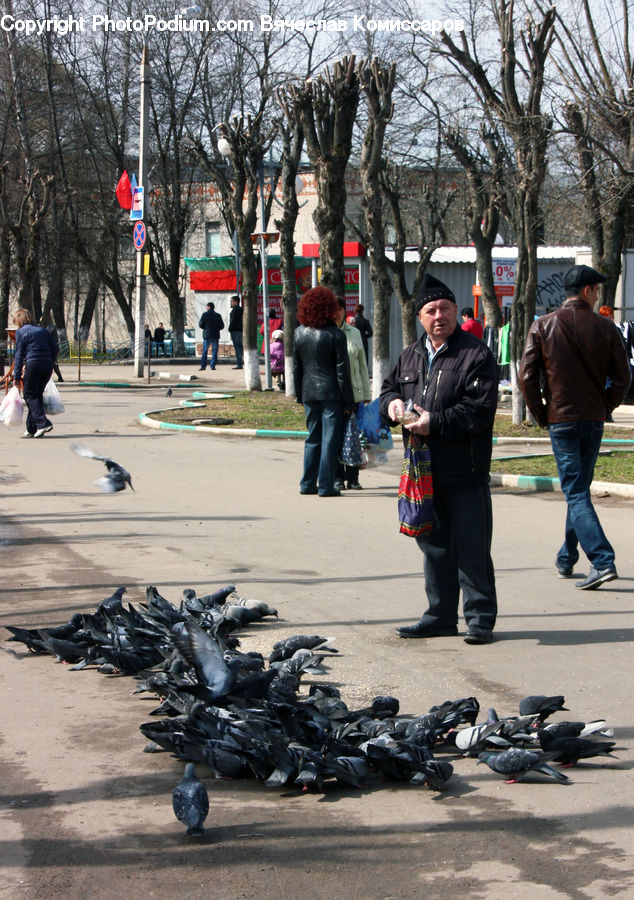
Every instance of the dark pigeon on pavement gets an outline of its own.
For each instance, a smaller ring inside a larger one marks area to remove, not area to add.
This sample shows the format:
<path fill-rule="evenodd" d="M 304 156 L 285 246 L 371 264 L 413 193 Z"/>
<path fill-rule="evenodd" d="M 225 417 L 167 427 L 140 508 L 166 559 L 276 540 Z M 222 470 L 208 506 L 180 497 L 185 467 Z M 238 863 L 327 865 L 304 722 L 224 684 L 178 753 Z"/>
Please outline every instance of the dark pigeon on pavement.
<path fill-rule="evenodd" d="M 521 716 L 539 714 L 541 723 L 550 715 L 555 712 L 568 709 L 564 705 L 564 695 L 549 696 L 541 695 L 530 695 L 521 700 L 519 706 L 519 711 Z"/>
<path fill-rule="evenodd" d="M 539 734 L 539 739 L 542 749 L 555 755 L 552 758 L 564 766 L 574 766 L 582 759 L 587 759 L 599 756 L 610 756 L 615 745 L 614 741 L 600 741 L 587 738 L 560 736 L 551 733 L 543 729 Z"/>

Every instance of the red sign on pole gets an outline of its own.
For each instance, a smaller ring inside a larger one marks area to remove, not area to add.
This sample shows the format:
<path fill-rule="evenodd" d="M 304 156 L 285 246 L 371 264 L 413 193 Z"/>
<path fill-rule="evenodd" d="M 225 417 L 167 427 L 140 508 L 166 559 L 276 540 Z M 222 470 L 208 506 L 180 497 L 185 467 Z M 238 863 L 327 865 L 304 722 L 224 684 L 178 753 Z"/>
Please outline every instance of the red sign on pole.
<path fill-rule="evenodd" d="M 135 248 L 140 251 L 144 246 L 146 238 L 146 229 L 144 224 L 142 221 L 135 223 L 133 230 L 133 240 Z"/>

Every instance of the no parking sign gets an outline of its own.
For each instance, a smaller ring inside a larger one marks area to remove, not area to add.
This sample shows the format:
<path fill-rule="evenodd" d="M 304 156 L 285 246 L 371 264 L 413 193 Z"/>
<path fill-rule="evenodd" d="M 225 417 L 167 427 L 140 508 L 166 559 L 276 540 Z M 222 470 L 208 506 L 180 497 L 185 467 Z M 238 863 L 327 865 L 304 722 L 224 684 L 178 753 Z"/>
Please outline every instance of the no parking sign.
<path fill-rule="evenodd" d="M 144 223 L 141 221 L 135 224 L 133 230 L 133 240 L 136 250 L 140 251 L 144 246 L 146 238 L 146 229 Z"/>

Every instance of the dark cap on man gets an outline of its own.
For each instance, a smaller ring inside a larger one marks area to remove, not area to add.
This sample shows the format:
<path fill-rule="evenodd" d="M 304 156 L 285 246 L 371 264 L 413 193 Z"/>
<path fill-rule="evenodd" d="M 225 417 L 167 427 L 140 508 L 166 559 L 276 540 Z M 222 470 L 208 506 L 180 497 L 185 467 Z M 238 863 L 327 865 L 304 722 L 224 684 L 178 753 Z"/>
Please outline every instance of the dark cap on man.
<path fill-rule="evenodd" d="M 455 304 L 456 302 L 454 294 L 446 285 L 429 273 L 425 273 L 424 277 L 416 298 L 415 308 L 417 314 L 426 303 L 442 299 L 447 299 Z"/>
<path fill-rule="evenodd" d="M 565 291 L 580 290 L 584 287 L 597 284 L 603 284 L 607 282 L 607 278 L 599 272 L 593 268 L 585 265 L 575 265 L 566 272 L 564 279 L 564 287 Z"/>

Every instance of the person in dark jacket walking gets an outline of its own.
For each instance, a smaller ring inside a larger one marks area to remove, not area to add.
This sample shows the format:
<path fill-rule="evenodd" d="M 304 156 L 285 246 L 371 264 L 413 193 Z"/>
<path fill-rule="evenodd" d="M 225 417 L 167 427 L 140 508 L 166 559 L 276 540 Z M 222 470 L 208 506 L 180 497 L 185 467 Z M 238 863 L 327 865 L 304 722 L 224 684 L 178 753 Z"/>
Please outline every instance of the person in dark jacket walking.
<path fill-rule="evenodd" d="M 630 383 L 629 364 L 621 335 L 612 322 L 593 311 L 598 295 L 599 285 L 607 280 L 601 273 L 586 265 L 575 265 L 565 274 L 564 283 L 567 299 L 559 309 L 536 320 L 529 330 L 518 374 L 519 384 L 529 409 L 541 427 L 548 427 L 562 491 L 566 497 L 567 511 L 564 542 L 557 554 L 555 565 L 560 578 L 571 578 L 579 555 L 579 543 L 590 562 L 590 570 L 586 578 L 575 584 L 578 589 L 591 590 L 618 577 L 615 565 L 615 553 L 603 530 L 591 500 L 590 487 L 603 434 L 604 421 L 626 396 Z"/>
<path fill-rule="evenodd" d="M 360 332 L 367 364 L 369 363 L 369 346 L 368 341 L 373 335 L 373 330 L 371 325 L 364 313 L 364 304 L 357 304 L 355 308 L 354 325 Z"/>
<path fill-rule="evenodd" d="M 44 411 L 43 396 L 45 388 L 52 375 L 58 352 L 58 343 L 46 328 L 33 324 L 33 317 L 28 310 L 21 308 L 14 313 L 13 322 L 17 326 L 14 365 L 14 378 L 17 386 L 22 388 L 23 397 L 28 409 L 24 438 L 40 438 L 52 430 L 53 426 Z"/>
<path fill-rule="evenodd" d="M 236 356 L 236 364 L 235 369 L 243 369 L 243 309 L 240 305 L 240 299 L 238 295 L 232 295 L 230 303 L 230 314 L 228 328 L 229 332 L 234 348 Z"/>
<path fill-rule="evenodd" d="M 394 425 L 402 418 L 406 401 L 412 400 L 419 418 L 403 427 L 403 438 L 406 445 L 411 433 L 425 436 L 430 447 L 433 485 L 434 525 L 429 536 L 416 538 L 424 557 L 424 571 L 428 608 L 417 624 L 396 629 L 403 638 L 422 638 L 457 634 L 459 595 L 462 587 L 464 617 L 467 624 L 466 643 L 483 644 L 491 642 L 497 611 L 497 603 L 494 570 L 490 552 L 492 536 L 492 512 L 489 482 L 493 424 L 497 405 L 498 385 L 497 365 L 487 345 L 458 326 L 456 301 L 450 288 L 427 273 L 416 300 L 417 313 L 424 330 L 422 337 L 403 351 L 396 366 L 383 383 L 380 398 L 380 413 Z"/>
<path fill-rule="evenodd" d="M 212 302 L 207 302 L 207 311 L 203 313 L 199 321 L 199 326 L 202 330 L 203 334 L 203 347 L 200 368 L 201 371 L 205 370 L 207 363 L 207 359 L 209 347 L 212 349 L 212 353 L 209 368 L 214 371 L 217 360 L 220 331 L 224 328 L 224 322 L 220 314 L 215 312 L 215 304 Z"/>
<path fill-rule="evenodd" d="M 335 294 L 325 287 L 316 287 L 307 291 L 300 300 L 297 315 L 300 325 L 295 332 L 293 363 L 294 383 L 297 400 L 304 405 L 308 435 L 305 442 L 304 467 L 300 485 L 300 494 L 318 494 L 323 497 L 340 496 L 342 492 L 334 487 L 336 467 L 341 442 L 345 412 L 351 412 L 355 407 L 350 374 L 346 338 L 334 321 L 338 306 Z"/>

